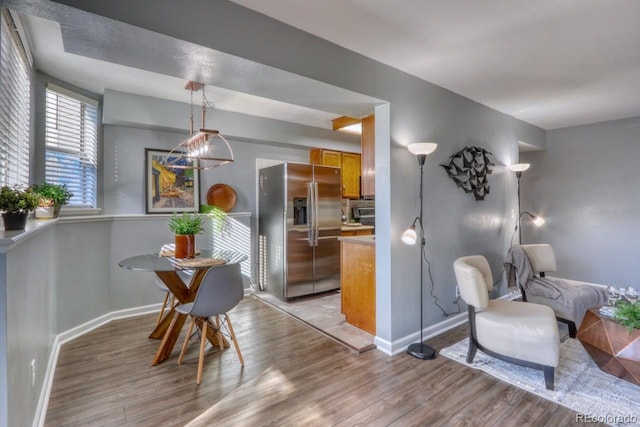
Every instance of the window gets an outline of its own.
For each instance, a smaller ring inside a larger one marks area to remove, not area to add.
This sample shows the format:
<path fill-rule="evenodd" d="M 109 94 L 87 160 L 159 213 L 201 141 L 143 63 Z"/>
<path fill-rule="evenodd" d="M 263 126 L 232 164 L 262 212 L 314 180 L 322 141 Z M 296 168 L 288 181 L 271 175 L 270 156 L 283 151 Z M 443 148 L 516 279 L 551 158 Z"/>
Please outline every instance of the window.
<path fill-rule="evenodd" d="M 27 53 L 21 41 L 11 16 L 7 10 L 1 10 L 0 17 L 0 185 L 20 185 L 25 186 L 29 184 L 30 106 L 30 65 Z"/>
<path fill-rule="evenodd" d="M 45 141 L 46 145 L 45 164 L 45 172 L 47 182 L 63 185 L 73 194 L 68 206 L 84 208 L 96 208 L 97 185 L 97 101 L 73 93 L 53 85 L 48 85 L 46 92 L 46 110 Z"/>

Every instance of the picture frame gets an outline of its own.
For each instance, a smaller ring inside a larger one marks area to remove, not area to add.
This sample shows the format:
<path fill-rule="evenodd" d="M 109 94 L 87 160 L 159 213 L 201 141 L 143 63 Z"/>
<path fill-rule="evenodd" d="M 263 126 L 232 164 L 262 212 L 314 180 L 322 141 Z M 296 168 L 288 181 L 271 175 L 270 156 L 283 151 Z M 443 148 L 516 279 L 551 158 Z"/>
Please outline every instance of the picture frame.
<path fill-rule="evenodd" d="M 165 164 L 174 161 L 172 151 L 159 149 L 145 148 L 145 196 L 146 214 L 185 212 L 198 212 L 200 207 L 199 197 L 200 191 L 199 173 L 197 169 L 197 160 L 184 158 L 178 154 L 179 159 L 175 160 L 175 164 L 183 166 L 192 166 L 187 168 L 173 168 Z"/>

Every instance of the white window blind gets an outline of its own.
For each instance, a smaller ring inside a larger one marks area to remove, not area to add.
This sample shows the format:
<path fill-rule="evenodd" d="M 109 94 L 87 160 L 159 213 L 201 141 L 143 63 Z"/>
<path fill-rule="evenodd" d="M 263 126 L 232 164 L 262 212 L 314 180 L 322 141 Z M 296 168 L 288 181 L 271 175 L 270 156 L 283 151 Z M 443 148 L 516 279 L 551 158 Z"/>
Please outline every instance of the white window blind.
<path fill-rule="evenodd" d="M 30 65 L 12 19 L 7 10 L 2 10 L 0 14 L 0 185 L 19 185 L 26 186 L 29 182 L 29 143 L 30 115 Z"/>
<path fill-rule="evenodd" d="M 97 102 L 49 84 L 46 91 L 46 117 L 45 138 L 46 142 L 45 169 L 47 182 L 63 185 L 73 194 L 68 206 L 91 208 L 96 208 L 97 186 Z"/>

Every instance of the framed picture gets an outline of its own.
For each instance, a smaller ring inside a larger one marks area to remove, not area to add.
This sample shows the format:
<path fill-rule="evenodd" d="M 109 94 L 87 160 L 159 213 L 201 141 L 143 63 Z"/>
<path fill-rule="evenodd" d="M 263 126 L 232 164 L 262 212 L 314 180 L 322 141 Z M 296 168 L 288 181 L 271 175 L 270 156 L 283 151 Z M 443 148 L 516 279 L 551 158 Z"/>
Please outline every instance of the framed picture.
<path fill-rule="evenodd" d="M 146 212 L 147 213 L 199 212 L 199 174 L 196 168 L 184 168 L 184 166 L 197 166 L 197 160 L 178 157 L 170 154 L 171 151 L 145 148 L 145 178 Z M 167 166 L 167 163 L 182 166 L 182 168 Z"/>

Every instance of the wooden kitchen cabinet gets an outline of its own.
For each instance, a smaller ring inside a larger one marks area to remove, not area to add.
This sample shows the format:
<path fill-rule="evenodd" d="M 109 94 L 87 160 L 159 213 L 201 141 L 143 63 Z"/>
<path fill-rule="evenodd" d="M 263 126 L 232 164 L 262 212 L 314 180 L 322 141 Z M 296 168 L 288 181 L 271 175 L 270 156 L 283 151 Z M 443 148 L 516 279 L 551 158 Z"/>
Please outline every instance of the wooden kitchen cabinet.
<path fill-rule="evenodd" d="M 347 198 L 358 199 L 360 196 L 361 154 L 355 153 L 341 152 L 332 150 L 314 149 L 310 153 L 310 163 L 341 168 L 342 188 L 342 197 Z"/>
<path fill-rule="evenodd" d="M 361 158 L 361 154 L 342 152 L 342 180 L 343 188 L 342 197 L 347 198 L 358 199 L 360 195 Z"/>
<path fill-rule="evenodd" d="M 362 241 L 349 241 L 344 236 L 341 240 L 341 302 L 342 312 L 345 316 L 346 322 L 374 335 L 376 334 L 376 299 L 375 264 L 375 245 L 372 240 Z M 363 239 L 363 237 L 357 237 L 351 239 Z"/>
<path fill-rule="evenodd" d="M 343 236 L 351 236 L 368 235 L 372 235 L 374 230 L 370 229 L 356 229 L 358 228 L 351 230 L 346 230 L 344 228 L 341 232 L 342 237 Z"/>
<path fill-rule="evenodd" d="M 341 152 L 337 151 L 320 149 L 313 149 L 310 153 L 310 163 L 320 165 L 338 167 L 342 167 L 342 159 Z"/>
<path fill-rule="evenodd" d="M 362 119 L 362 124 L 361 147 L 362 152 L 361 161 L 361 193 L 362 197 L 375 196 L 375 117 L 372 115 Z"/>

